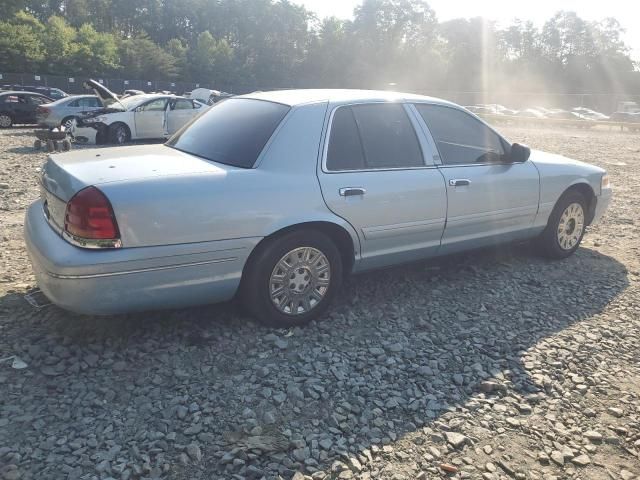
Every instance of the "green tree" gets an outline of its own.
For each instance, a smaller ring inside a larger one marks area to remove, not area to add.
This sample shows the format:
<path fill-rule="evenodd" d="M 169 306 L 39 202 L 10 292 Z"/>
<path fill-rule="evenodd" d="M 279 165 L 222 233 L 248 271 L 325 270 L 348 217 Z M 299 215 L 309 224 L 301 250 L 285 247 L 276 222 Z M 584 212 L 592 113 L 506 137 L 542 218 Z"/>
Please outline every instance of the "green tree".
<path fill-rule="evenodd" d="M 21 11 L 13 16 L 9 21 L 0 21 L 0 70 L 7 72 L 32 72 L 37 70 L 45 57 L 43 38 L 45 29 L 41 22 L 31 14 Z"/>
<path fill-rule="evenodd" d="M 205 31 L 199 34 L 195 44 L 190 51 L 189 68 L 192 78 L 201 80 L 215 84 L 219 81 L 226 79 L 230 72 L 230 63 L 234 52 L 226 40 L 216 40 L 209 31 Z"/>
<path fill-rule="evenodd" d="M 121 67 L 121 74 L 128 78 L 151 79 L 174 79 L 178 74 L 178 70 L 176 66 L 176 58 L 156 44 L 151 39 L 146 36 L 139 36 L 133 38 L 122 40 L 119 47 Z"/>
<path fill-rule="evenodd" d="M 112 34 L 97 32 L 93 26 L 89 24 L 85 24 L 78 28 L 76 46 L 72 58 L 72 63 L 75 74 L 78 76 L 84 75 L 89 76 L 97 74 L 103 75 L 112 73 L 119 67 L 117 43 L 115 38 Z"/>
<path fill-rule="evenodd" d="M 44 42 L 45 62 L 45 66 L 48 73 L 57 74 L 62 75 L 72 73 L 71 69 L 74 55 L 77 45 L 76 39 L 77 35 L 76 30 L 65 21 L 65 19 L 59 16 L 53 16 L 48 19 L 45 28 L 43 42 Z"/>

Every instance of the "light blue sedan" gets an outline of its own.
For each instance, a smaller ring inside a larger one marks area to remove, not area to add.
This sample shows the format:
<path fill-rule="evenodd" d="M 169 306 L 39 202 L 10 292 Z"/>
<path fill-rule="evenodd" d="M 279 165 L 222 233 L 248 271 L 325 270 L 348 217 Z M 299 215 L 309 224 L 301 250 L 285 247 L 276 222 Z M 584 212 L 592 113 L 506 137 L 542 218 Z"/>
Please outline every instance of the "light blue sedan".
<path fill-rule="evenodd" d="M 237 296 L 254 316 L 269 325 L 301 325 L 325 312 L 347 274 L 513 241 L 532 239 L 546 256 L 559 259 L 569 256 L 578 248 L 587 226 L 603 215 L 612 194 L 607 176 L 601 168 L 511 143 L 477 117 L 457 105 L 428 97 L 388 92 L 340 90 L 294 90 L 248 94 L 218 103 L 178 132 L 164 145 L 146 145 L 70 152 L 50 156 L 43 170 L 41 198 L 30 206 L 25 221 L 25 240 L 40 288 L 56 305 L 91 315 L 177 307 L 224 301 Z"/>

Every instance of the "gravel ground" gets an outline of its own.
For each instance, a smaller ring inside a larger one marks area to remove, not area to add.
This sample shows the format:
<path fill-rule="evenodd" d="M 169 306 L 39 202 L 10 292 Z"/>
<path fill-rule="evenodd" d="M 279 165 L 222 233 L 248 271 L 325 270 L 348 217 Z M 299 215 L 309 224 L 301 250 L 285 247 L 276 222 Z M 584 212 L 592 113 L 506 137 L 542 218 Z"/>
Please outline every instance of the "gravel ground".
<path fill-rule="evenodd" d="M 231 305 L 107 318 L 80 317 L 51 306 L 36 311 L 23 300 L 24 293 L 35 286 L 24 249 L 21 231 L 25 206 L 37 197 L 36 177 L 46 154 L 31 151 L 31 129 L 0 131 L 0 358 L 16 354 L 28 367 L 13 369 L 10 361 L 0 363 L 0 479 L 275 479 L 425 479 L 430 478 L 515 479 L 634 479 L 640 474 L 640 264 L 639 136 L 605 131 L 539 130 L 509 127 L 502 130 L 512 139 L 606 167 L 610 173 L 616 196 L 604 222 L 591 228 L 576 255 L 560 263 L 538 259 L 525 245 L 475 253 L 352 277 L 327 317 L 303 329 L 270 330 L 254 325 Z"/>

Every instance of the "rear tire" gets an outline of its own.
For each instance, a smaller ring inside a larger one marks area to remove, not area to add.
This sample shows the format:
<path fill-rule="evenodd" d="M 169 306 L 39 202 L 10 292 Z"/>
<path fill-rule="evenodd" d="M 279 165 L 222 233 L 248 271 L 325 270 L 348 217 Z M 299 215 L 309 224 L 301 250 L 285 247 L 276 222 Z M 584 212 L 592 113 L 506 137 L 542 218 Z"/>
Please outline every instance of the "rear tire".
<path fill-rule="evenodd" d="M 587 202 L 584 196 L 576 191 L 568 191 L 559 199 L 550 216 L 546 228 L 537 240 L 538 249 L 543 256 L 553 259 L 563 259 L 573 254 L 579 247 L 585 232 L 587 224 Z"/>
<path fill-rule="evenodd" d="M 64 152 L 70 151 L 72 147 L 71 141 L 67 138 L 68 139 L 64 139 L 61 144 L 61 150 Z"/>
<path fill-rule="evenodd" d="M 0 113 L 0 128 L 10 128 L 13 124 L 13 119 L 10 114 L 6 113 Z"/>
<path fill-rule="evenodd" d="M 69 116 L 69 117 L 64 118 L 61 123 L 61 127 L 64 127 L 64 131 L 69 131 L 74 123 L 77 123 L 77 118 L 73 116 Z"/>
<path fill-rule="evenodd" d="M 130 140 L 130 132 L 128 128 L 125 124 L 121 123 L 117 123 L 109 127 L 109 139 L 110 143 L 118 145 L 122 145 Z"/>
<path fill-rule="evenodd" d="M 330 238 L 323 233 L 313 230 L 301 230 L 288 233 L 269 241 L 256 252 L 245 269 L 241 287 L 240 298 L 243 308 L 263 324 L 279 328 L 305 325 L 325 312 L 340 288 L 343 276 L 342 260 L 339 250 Z"/>

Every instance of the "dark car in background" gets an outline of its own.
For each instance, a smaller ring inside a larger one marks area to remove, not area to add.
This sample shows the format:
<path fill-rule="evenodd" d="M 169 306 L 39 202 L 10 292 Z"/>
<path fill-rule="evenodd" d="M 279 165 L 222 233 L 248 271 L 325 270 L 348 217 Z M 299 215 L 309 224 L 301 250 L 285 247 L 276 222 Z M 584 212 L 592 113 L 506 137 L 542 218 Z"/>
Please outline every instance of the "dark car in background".
<path fill-rule="evenodd" d="M 22 91 L 9 91 L 7 92 L 0 92 L 0 128 L 8 128 L 15 124 L 37 124 L 36 112 L 39 106 L 52 102 L 52 99 L 38 93 Z"/>
<path fill-rule="evenodd" d="M 2 90 L 13 91 L 24 91 L 38 93 L 47 97 L 53 100 L 56 100 L 70 96 L 67 93 L 60 89 L 51 87 L 39 86 L 10 85 L 3 85 Z"/>

